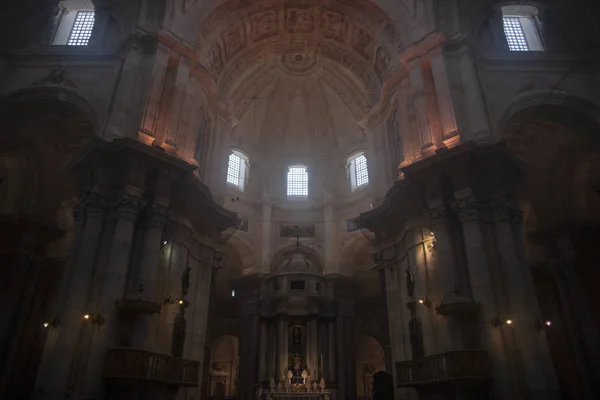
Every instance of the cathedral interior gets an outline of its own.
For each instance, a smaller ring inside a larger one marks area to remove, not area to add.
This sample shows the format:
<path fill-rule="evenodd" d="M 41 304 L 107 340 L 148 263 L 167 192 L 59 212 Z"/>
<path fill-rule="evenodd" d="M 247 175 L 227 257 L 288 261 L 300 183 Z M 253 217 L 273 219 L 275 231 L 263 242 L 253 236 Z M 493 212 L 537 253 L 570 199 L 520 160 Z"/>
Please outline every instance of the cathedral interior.
<path fill-rule="evenodd" d="M 600 2 L 583 0 L 3 0 L 0 20 L 0 398 L 8 400 L 386 400 L 571 400 L 600 398 L 600 160 Z"/>

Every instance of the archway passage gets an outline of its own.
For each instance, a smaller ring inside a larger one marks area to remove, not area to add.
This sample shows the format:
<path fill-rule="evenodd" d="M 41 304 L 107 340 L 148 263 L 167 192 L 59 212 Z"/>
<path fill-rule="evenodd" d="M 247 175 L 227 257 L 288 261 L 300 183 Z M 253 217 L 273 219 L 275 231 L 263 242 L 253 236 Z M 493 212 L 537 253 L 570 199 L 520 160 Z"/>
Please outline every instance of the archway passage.
<path fill-rule="evenodd" d="M 360 399 L 373 399 L 373 380 L 374 374 L 381 371 L 385 371 L 385 367 L 384 352 L 380 344 L 375 338 L 368 336 L 364 336 L 359 339 L 356 354 L 356 369 L 357 397 Z"/>
<path fill-rule="evenodd" d="M 600 196 L 595 189 L 600 181 L 600 125 L 591 117 L 564 107 L 546 105 L 527 108 L 515 114 L 506 126 L 504 134 L 509 146 L 525 165 L 528 175 L 521 188 L 518 200 L 524 213 L 525 252 L 532 262 L 534 280 L 541 309 L 542 320 L 535 325 L 540 331 L 545 330 L 561 389 L 566 398 L 583 398 L 598 390 L 595 378 L 600 372 L 597 345 L 600 335 L 600 296 L 594 285 L 600 278 L 596 265 L 600 255 L 597 244 L 600 239 Z"/>
<path fill-rule="evenodd" d="M 0 117 L 4 122 L 0 132 L 0 255 L 2 266 L 0 270 L 0 348 L 2 376 L 8 377 L 0 388 L 0 397 L 13 398 L 25 398 L 31 395 L 47 332 L 56 327 L 57 321 L 53 321 L 53 310 L 64 265 L 73 234 L 74 185 L 67 170 L 68 163 L 94 135 L 94 128 L 89 115 L 62 96 L 33 95 L 6 100 L 0 104 Z"/>
<path fill-rule="evenodd" d="M 210 356 L 209 383 L 209 394 L 216 399 L 234 398 L 236 391 L 236 382 L 238 374 L 239 359 L 238 352 L 238 338 L 230 335 L 225 335 L 218 338 L 211 347 Z"/>

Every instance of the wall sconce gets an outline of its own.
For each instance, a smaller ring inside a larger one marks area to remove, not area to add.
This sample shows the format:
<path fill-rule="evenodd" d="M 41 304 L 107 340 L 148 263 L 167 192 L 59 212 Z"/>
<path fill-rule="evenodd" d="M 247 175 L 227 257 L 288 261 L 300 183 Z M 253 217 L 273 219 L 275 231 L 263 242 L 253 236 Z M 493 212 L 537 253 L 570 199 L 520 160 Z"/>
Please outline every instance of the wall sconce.
<path fill-rule="evenodd" d="M 97 325 L 100 326 L 104 324 L 106 320 L 105 317 L 100 314 L 95 315 L 91 314 L 86 314 L 83 316 L 84 320 L 88 320 Z"/>
<path fill-rule="evenodd" d="M 548 329 L 552 326 L 552 321 L 550 320 L 544 320 L 546 321 L 537 320 L 534 325 L 535 329 L 539 332 L 543 330 Z"/>
<path fill-rule="evenodd" d="M 507 326 L 511 326 L 514 324 L 514 320 L 510 319 L 510 318 L 502 320 L 498 317 L 497 317 L 490 319 L 490 324 L 494 327 L 499 327 L 503 325 Z"/>
<path fill-rule="evenodd" d="M 57 328 L 60 326 L 60 322 L 58 317 L 54 317 L 51 321 L 47 321 L 43 322 L 42 327 L 46 329 L 49 328 Z"/>
<path fill-rule="evenodd" d="M 189 302 L 184 299 L 179 299 L 172 296 L 169 296 L 163 300 L 163 305 L 172 305 L 177 303 L 178 304 L 187 307 L 189 304 Z"/>
<path fill-rule="evenodd" d="M 419 300 L 418 298 L 418 303 L 425 306 L 426 307 L 430 308 L 431 306 L 431 302 L 426 298 L 420 298 Z"/>

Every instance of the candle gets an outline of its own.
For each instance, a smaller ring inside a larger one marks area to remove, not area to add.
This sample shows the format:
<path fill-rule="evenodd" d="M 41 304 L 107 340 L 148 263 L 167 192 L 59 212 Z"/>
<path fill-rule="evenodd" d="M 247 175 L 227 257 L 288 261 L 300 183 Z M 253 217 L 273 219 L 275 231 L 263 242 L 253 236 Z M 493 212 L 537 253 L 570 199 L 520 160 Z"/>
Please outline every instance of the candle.
<path fill-rule="evenodd" d="M 272 373 L 275 379 L 276 377 L 277 379 L 277 375 L 275 371 L 275 359 L 276 355 L 274 351 L 273 353 L 272 362 Z"/>

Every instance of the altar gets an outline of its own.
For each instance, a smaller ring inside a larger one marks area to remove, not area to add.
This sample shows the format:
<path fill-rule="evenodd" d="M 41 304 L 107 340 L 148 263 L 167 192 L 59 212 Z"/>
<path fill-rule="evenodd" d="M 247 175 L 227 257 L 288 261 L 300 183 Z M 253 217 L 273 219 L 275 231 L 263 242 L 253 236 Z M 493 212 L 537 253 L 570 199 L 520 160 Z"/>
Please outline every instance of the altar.
<path fill-rule="evenodd" d="M 299 248 L 288 259 L 283 261 L 270 276 L 241 278 L 235 286 L 236 296 L 247 304 L 247 312 L 240 320 L 245 333 L 240 338 L 240 369 L 238 386 L 242 399 L 276 400 L 280 399 L 341 400 L 355 397 L 354 366 L 351 361 L 353 350 L 340 352 L 341 349 L 354 349 L 353 332 L 352 303 L 344 296 L 352 291 L 346 281 L 337 277 L 323 276 L 321 267 L 305 257 Z"/>

